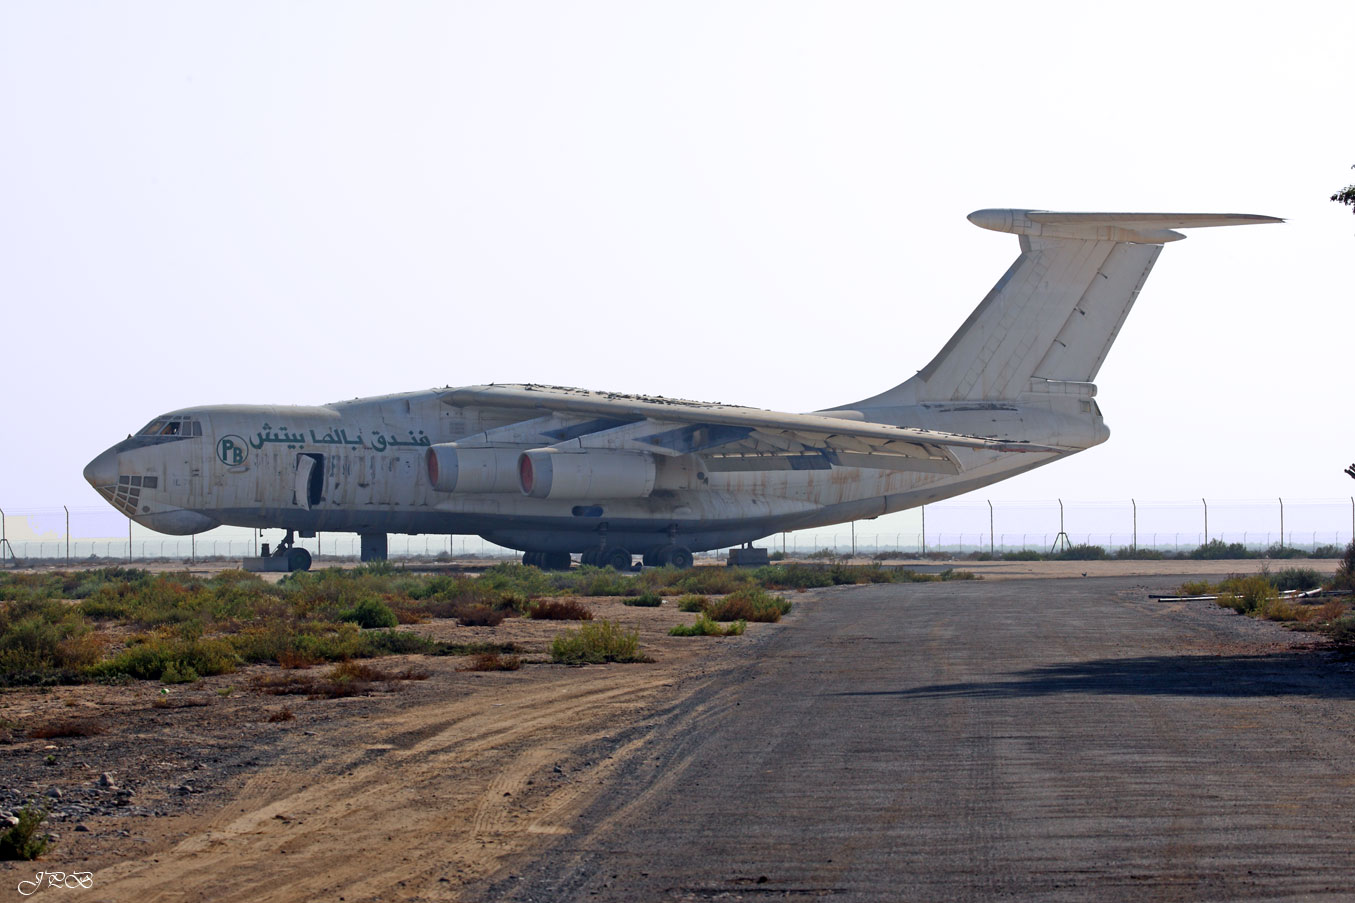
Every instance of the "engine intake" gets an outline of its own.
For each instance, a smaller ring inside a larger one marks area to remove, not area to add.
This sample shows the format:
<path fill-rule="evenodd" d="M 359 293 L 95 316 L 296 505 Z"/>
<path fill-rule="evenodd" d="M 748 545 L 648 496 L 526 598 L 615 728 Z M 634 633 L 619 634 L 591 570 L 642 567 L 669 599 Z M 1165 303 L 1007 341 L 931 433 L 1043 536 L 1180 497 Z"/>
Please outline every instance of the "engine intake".
<path fill-rule="evenodd" d="M 430 482 L 435 490 L 443 492 L 482 493 L 509 493 L 518 490 L 517 467 L 519 449 L 487 447 L 459 447 L 454 443 L 431 445 L 424 456 Z"/>
<path fill-rule="evenodd" d="M 517 462 L 519 487 L 525 496 L 538 499 L 586 500 L 647 497 L 653 492 L 657 469 L 653 456 L 644 454 L 599 451 L 563 452 L 552 449 L 536 449 L 521 453 Z"/>

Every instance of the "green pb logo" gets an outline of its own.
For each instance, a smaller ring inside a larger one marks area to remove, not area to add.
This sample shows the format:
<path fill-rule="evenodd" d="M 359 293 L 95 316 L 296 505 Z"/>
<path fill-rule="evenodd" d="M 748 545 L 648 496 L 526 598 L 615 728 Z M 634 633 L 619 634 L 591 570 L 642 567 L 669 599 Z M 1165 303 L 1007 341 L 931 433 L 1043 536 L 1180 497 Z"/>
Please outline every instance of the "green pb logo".
<path fill-rule="evenodd" d="M 216 453 L 219 459 L 228 466 L 241 466 L 245 461 L 248 454 L 248 447 L 244 439 L 235 435 L 228 435 L 221 438 L 216 445 Z"/>

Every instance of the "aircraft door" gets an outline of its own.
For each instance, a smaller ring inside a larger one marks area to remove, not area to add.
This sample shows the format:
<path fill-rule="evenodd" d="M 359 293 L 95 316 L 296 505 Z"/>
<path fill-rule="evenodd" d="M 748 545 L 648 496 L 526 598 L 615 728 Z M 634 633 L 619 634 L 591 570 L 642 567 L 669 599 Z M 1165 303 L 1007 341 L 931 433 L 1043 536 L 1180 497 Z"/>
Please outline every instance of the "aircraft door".
<path fill-rule="evenodd" d="M 294 480 L 294 502 L 306 511 L 321 502 L 324 482 L 324 454 L 303 453 L 297 455 L 296 468 Z"/>

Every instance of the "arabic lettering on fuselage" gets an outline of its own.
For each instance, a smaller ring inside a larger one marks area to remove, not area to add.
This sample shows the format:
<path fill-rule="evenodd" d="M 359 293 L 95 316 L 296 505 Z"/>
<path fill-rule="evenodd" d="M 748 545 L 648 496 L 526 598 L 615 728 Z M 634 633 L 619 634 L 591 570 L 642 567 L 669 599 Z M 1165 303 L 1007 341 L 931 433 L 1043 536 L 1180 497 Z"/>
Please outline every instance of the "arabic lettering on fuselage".
<path fill-rule="evenodd" d="M 269 444 L 285 444 L 288 449 L 302 448 L 309 445 L 320 446 L 339 446 L 369 449 L 376 452 L 383 452 L 391 448 L 410 447 L 422 448 L 431 445 L 431 441 L 424 431 L 407 430 L 408 441 L 377 431 L 369 433 L 369 438 L 364 439 L 362 428 L 356 428 L 356 436 L 349 438 L 346 427 L 335 428 L 318 435 L 314 428 L 304 432 L 290 432 L 287 427 L 273 427 L 264 422 L 261 430 L 248 440 L 252 448 L 258 450 Z"/>

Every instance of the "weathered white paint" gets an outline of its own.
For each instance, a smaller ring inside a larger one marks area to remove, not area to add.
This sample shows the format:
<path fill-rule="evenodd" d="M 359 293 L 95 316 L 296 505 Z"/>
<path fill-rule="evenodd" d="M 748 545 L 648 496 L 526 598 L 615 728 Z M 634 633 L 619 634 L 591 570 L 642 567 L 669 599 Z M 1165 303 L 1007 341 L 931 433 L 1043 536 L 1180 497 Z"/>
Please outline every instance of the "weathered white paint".
<path fill-rule="evenodd" d="M 393 395 L 313 407 L 215 406 L 172 412 L 90 462 L 85 477 L 112 503 L 152 530 L 189 534 L 221 524 L 331 532 L 477 533 L 519 549 L 557 551 L 629 545 L 633 551 L 715 548 L 777 532 L 876 516 L 961 494 L 1103 442 L 1110 435 L 1095 401 L 1095 377 L 1165 242 L 1181 238 L 1176 228 L 1278 222 L 1273 218 L 1231 214 L 1072 214 L 1022 210 L 984 210 L 970 216 L 978 226 L 1021 235 L 1021 255 L 935 358 L 914 376 L 881 394 L 838 408 L 803 414 L 548 386 L 484 386 Z M 317 502 L 309 479 L 313 467 L 323 475 Z M 522 461 L 530 462 L 534 485 L 522 485 Z"/>

